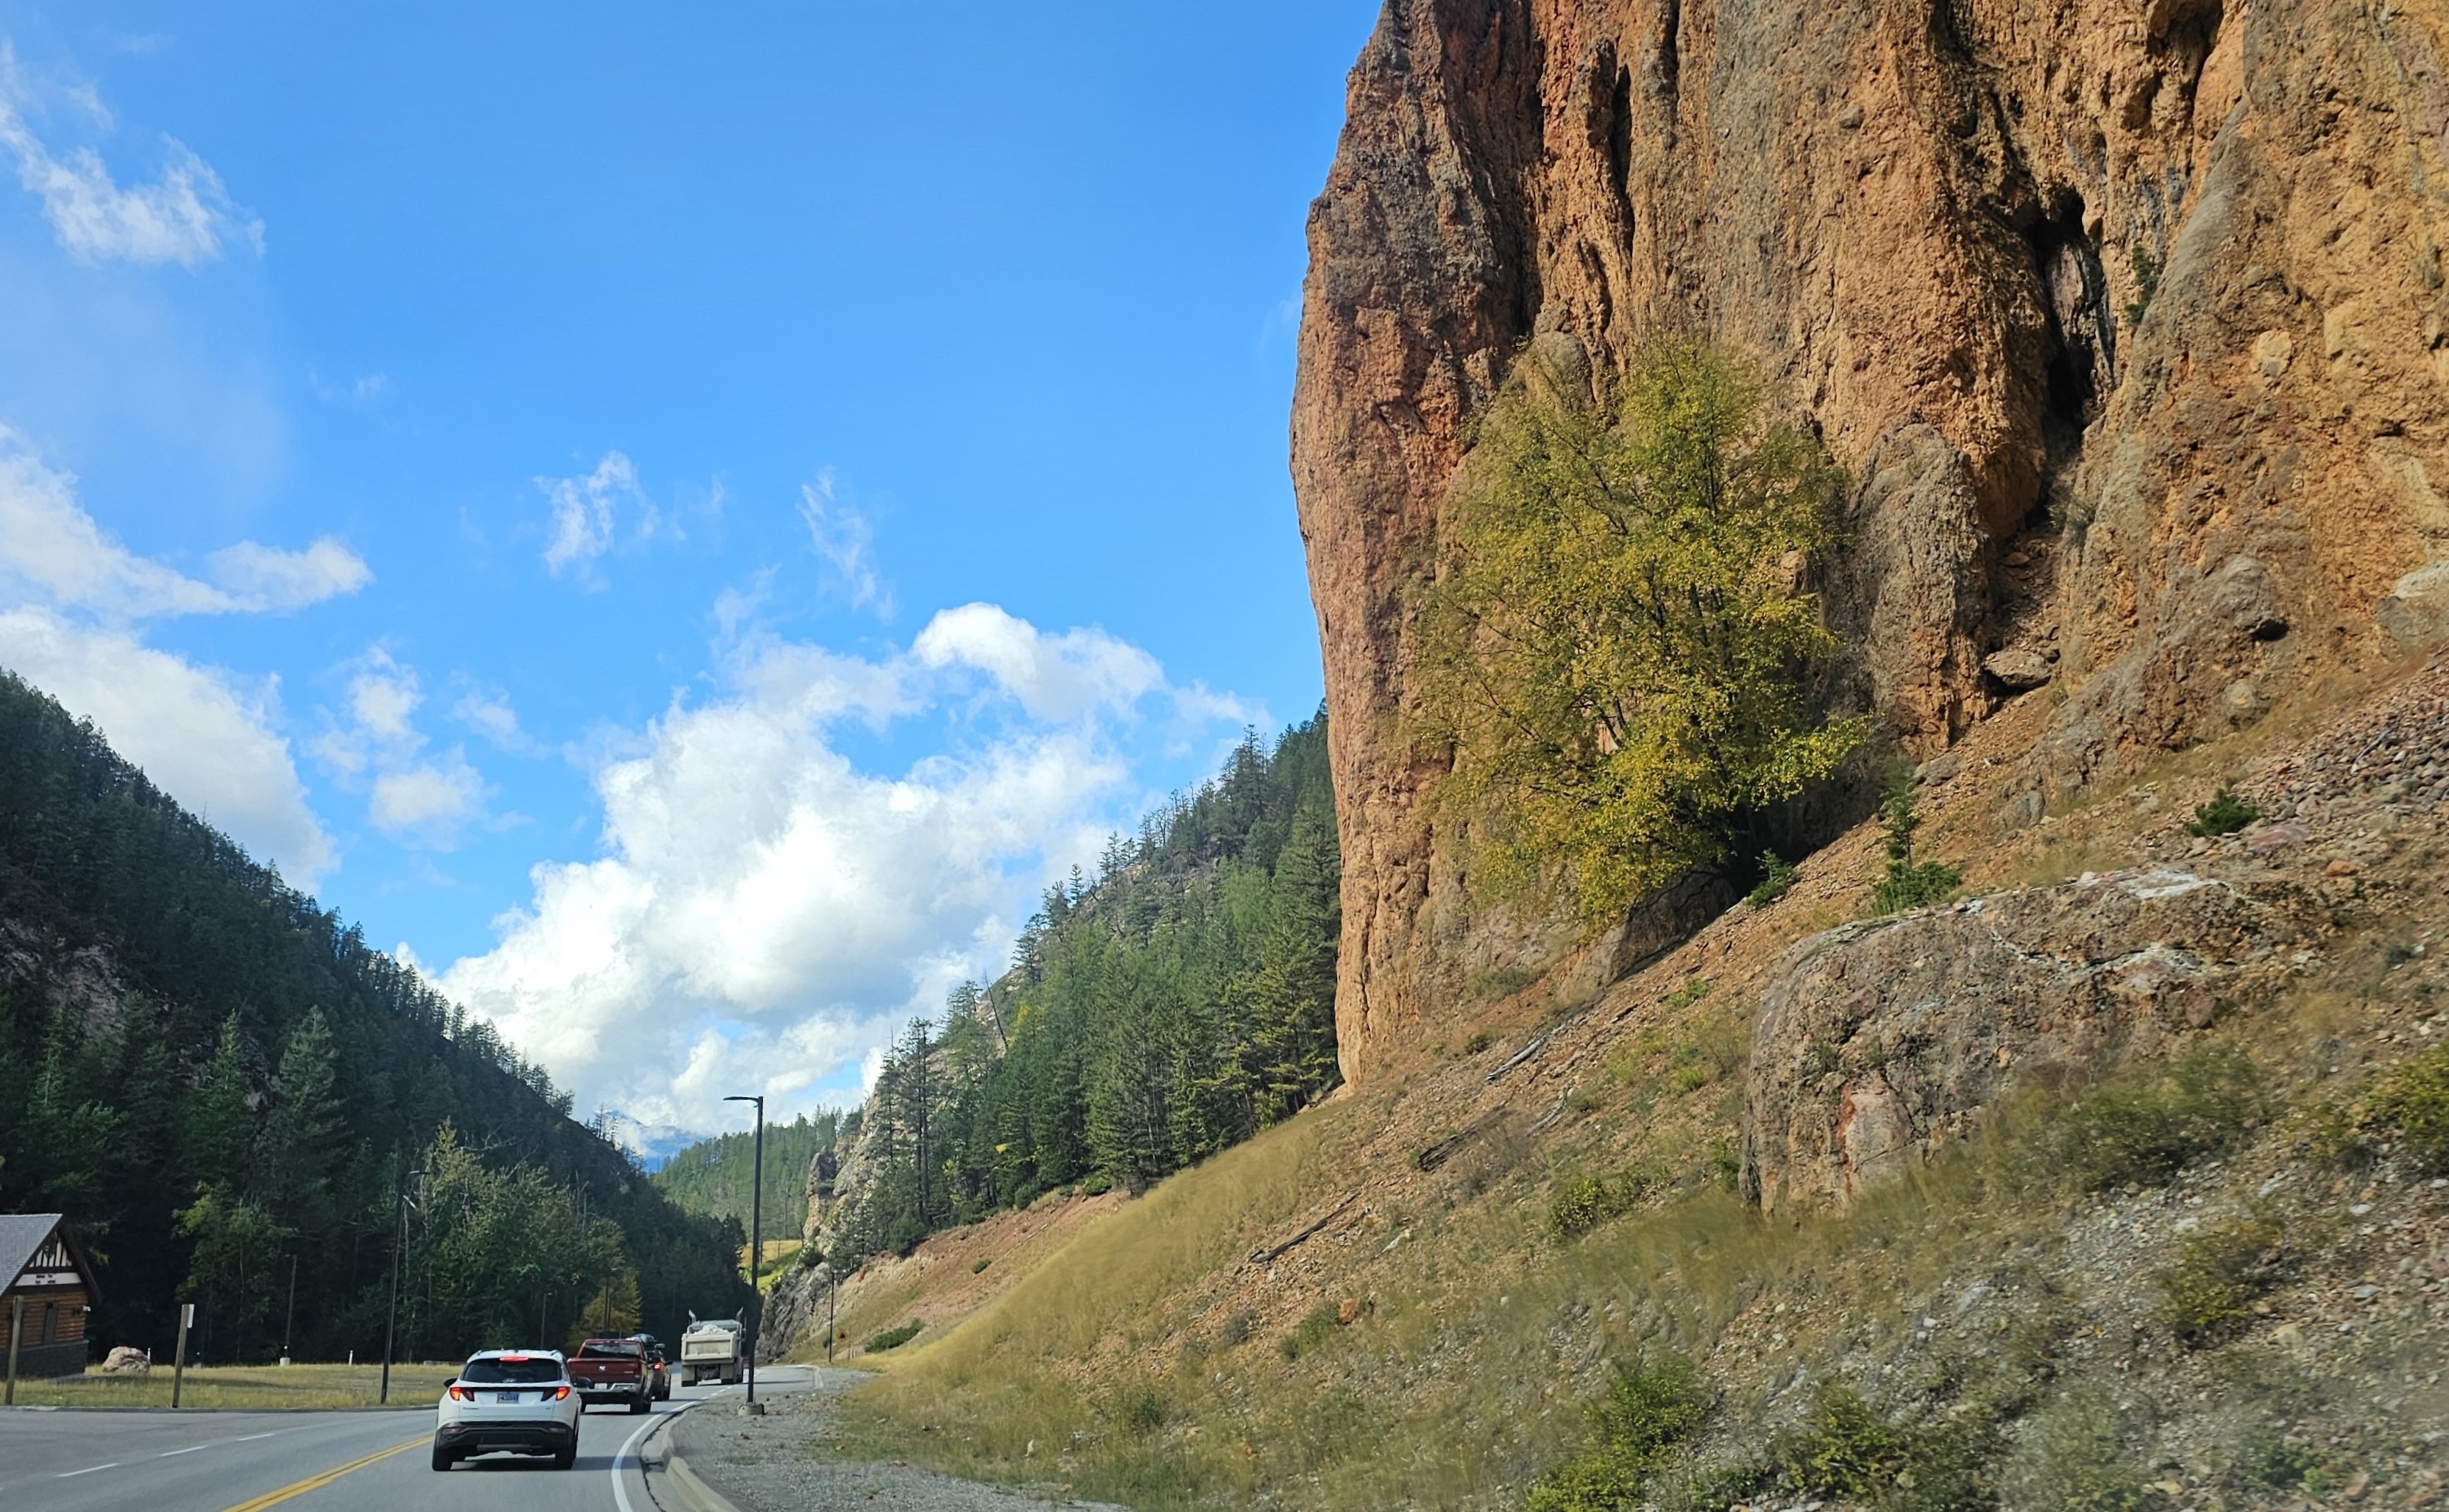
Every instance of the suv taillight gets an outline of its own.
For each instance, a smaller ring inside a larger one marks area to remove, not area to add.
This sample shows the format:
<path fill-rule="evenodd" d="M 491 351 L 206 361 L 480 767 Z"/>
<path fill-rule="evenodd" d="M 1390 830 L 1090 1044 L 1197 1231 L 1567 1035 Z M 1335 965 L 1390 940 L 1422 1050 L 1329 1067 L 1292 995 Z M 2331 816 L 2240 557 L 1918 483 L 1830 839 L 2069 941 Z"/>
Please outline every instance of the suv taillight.
<path fill-rule="evenodd" d="M 459 1386 L 453 1386 L 449 1388 L 449 1395 L 453 1400 L 467 1401 L 472 1401 L 475 1399 L 476 1393 L 472 1388 Z"/>
<path fill-rule="evenodd" d="M 565 1383 L 554 1391 L 552 1399 L 556 1401 L 565 1400 L 570 1395 L 571 1388 Z"/>

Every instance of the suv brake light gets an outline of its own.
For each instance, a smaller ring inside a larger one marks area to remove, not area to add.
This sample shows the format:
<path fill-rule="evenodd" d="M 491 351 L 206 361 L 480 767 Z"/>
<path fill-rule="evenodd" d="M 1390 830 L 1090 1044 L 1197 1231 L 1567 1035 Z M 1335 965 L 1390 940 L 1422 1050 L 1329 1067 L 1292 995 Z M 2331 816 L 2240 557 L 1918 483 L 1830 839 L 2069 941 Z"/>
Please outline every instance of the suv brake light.
<path fill-rule="evenodd" d="M 448 1394 L 453 1400 L 467 1401 L 472 1401 L 475 1399 L 476 1393 L 472 1388 L 457 1386 L 449 1387 Z"/>
<path fill-rule="evenodd" d="M 571 1388 L 565 1383 L 554 1391 L 552 1399 L 556 1401 L 565 1400 L 570 1395 Z"/>

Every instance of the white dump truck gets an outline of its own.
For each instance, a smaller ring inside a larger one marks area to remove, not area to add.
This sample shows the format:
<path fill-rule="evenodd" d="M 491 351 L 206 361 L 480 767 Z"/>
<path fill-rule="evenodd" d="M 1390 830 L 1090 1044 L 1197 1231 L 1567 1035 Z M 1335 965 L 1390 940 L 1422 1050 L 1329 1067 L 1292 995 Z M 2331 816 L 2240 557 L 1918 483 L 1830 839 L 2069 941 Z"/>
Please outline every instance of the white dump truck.
<path fill-rule="evenodd" d="M 680 1342 L 680 1364 L 684 1387 L 717 1381 L 728 1385 L 742 1382 L 745 1365 L 744 1324 L 739 1319 L 697 1319 L 693 1317 Z"/>

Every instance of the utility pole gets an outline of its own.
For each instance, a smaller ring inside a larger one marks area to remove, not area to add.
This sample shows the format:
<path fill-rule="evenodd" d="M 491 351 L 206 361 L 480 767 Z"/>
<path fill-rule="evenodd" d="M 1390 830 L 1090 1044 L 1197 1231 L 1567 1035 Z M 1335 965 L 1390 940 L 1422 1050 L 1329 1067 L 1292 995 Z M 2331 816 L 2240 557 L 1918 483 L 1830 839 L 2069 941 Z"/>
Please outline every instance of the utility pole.
<path fill-rule="evenodd" d="M 756 1412 L 756 1368 L 759 1328 L 762 1321 L 762 1294 L 757 1288 L 762 1259 L 762 1152 L 764 1119 L 764 1100 L 762 1095 L 726 1097 L 724 1101 L 749 1101 L 755 1104 L 756 1123 L 754 1142 L 752 1199 L 752 1217 L 750 1229 L 750 1277 L 752 1293 L 747 1332 L 746 1398 L 752 1413 Z"/>
<path fill-rule="evenodd" d="M 189 1330 L 195 1318 L 196 1305 L 190 1302 L 182 1305 L 179 1321 L 174 1355 L 173 1388 L 170 1407 L 176 1410 L 180 1406 Z"/>
<path fill-rule="evenodd" d="M 915 1095 L 914 1099 L 915 1158 L 919 1216 L 922 1227 L 931 1223 L 931 1214 L 928 1190 L 927 1137 L 929 1125 L 929 1107 L 926 1078 L 930 1022 L 922 1018 L 913 1022 Z"/>
<path fill-rule="evenodd" d="M 294 1252 L 291 1260 L 286 1314 L 284 1324 L 283 1341 L 280 1353 L 280 1363 L 284 1368 L 291 1363 L 294 1330 L 295 1301 L 299 1257 Z"/>
<path fill-rule="evenodd" d="M 394 1349 L 406 1234 L 405 1223 L 408 1201 L 408 1182 L 423 1177 L 425 1172 L 419 1169 L 406 1172 L 395 1194 L 395 1222 L 393 1273 L 385 1338 L 378 1404 L 387 1405 L 389 1381 Z"/>
<path fill-rule="evenodd" d="M 13 1406 L 16 1388 L 25 1303 L 24 1295 L 11 1296 L 6 1380 L 5 1405 Z"/>

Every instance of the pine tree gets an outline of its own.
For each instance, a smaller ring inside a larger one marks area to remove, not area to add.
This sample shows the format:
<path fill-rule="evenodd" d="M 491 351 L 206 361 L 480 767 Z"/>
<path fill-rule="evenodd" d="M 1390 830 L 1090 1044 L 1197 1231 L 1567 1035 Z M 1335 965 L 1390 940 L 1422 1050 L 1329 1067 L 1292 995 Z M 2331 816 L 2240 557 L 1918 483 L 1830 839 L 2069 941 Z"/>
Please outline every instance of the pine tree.
<path fill-rule="evenodd" d="M 241 1023 L 234 1011 L 224 1020 L 211 1056 L 201 1072 L 187 1111 L 183 1141 L 188 1170 L 195 1185 L 217 1185 L 236 1194 L 251 1189 L 257 1101 L 243 1062 Z"/>
<path fill-rule="evenodd" d="M 311 1010 L 286 1037 L 270 1092 L 270 1104 L 259 1138 L 257 1168 L 263 1192 L 276 1210 L 291 1221 L 318 1231 L 330 1220 L 329 1177 L 348 1152 L 338 1139 L 344 1113 L 337 1095 L 333 1040 L 319 1007 Z"/>

